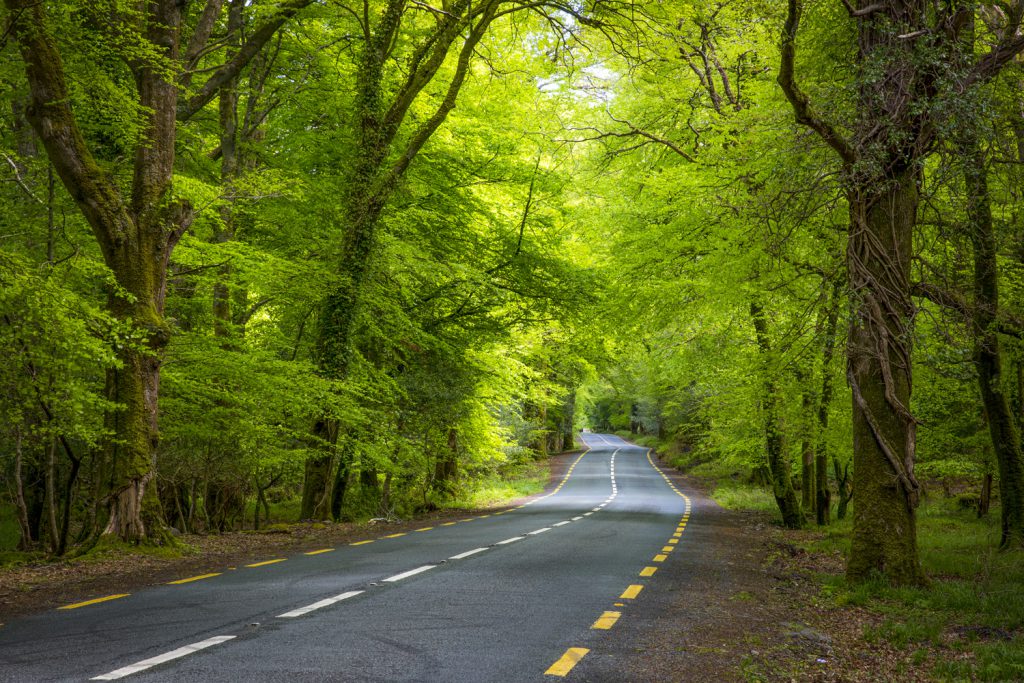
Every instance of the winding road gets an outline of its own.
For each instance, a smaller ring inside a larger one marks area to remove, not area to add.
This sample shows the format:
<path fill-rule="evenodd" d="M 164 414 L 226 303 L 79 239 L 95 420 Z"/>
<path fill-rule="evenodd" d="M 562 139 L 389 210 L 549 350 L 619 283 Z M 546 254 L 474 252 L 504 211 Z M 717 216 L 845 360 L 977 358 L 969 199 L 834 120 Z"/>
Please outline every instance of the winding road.
<path fill-rule="evenodd" d="M 617 630 L 644 601 L 658 601 L 658 571 L 686 553 L 690 501 L 652 462 L 649 452 L 612 435 L 583 434 L 586 449 L 553 491 L 514 509 L 336 547 L 229 568 L 221 568 L 128 595 L 103 596 L 11 622 L 0 628 L 0 681 L 128 680 L 133 681 L 416 681 L 445 683 L 522 682 L 580 678 L 583 668 L 575 665 L 608 649 Z"/>

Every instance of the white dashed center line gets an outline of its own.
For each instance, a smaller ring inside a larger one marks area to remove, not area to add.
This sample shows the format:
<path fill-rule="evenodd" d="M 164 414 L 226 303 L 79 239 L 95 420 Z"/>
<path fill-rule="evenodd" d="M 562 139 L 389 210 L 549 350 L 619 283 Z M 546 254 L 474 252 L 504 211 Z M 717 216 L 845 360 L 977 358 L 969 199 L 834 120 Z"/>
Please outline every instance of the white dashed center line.
<path fill-rule="evenodd" d="M 457 560 L 465 558 L 484 551 L 489 549 L 486 547 L 481 547 L 458 554 L 450 557 L 449 560 Z"/>
<path fill-rule="evenodd" d="M 316 610 L 335 604 L 339 602 L 363 593 L 365 591 L 350 591 L 333 597 L 325 599 L 301 608 L 296 609 L 278 616 L 278 618 L 294 618 L 302 616 Z"/>
<path fill-rule="evenodd" d="M 93 678 L 90 680 L 117 680 L 153 667 L 188 655 L 235 638 L 234 634 L 214 637 L 176 649 L 158 656 L 143 660 L 136 663 Z"/>
<path fill-rule="evenodd" d="M 396 582 L 429 570 L 435 568 L 437 565 L 425 565 L 384 579 L 382 580 L 386 582 Z"/>

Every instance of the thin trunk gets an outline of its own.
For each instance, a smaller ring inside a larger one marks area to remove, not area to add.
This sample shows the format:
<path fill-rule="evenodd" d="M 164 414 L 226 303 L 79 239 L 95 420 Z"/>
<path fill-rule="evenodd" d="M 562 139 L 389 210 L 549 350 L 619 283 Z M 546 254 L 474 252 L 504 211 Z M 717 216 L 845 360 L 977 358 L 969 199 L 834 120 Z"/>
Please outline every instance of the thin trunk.
<path fill-rule="evenodd" d="M 782 517 L 783 524 L 788 528 L 800 528 L 804 522 L 798 499 L 792 483 L 789 460 L 787 456 L 784 429 L 779 411 L 779 390 L 774 378 L 775 374 L 768 366 L 772 351 L 767 325 L 767 321 L 762 307 L 753 300 L 750 304 L 750 312 L 762 361 L 763 391 L 761 402 L 765 429 L 768 471 L 771 477 L 773 494 Z"/>
<path fill-rule="evenodd" d="M 51 438 L 47 454 L 47 461 L 45 477 L 45 488 L 48 528 L 51 550 L 55 555 L 59 548 L 59 540 L 60 536 L 57 521 L 57 507 L 55 485 L 57 474 L 56 452 L 57 446 L 57 438 Z"/>
<path fill-rule="evenodd" d="M 971 135 L 964 145 L 964 170 L 968 201 L 967 213 L 974 260 L 974 291 L 973 322 L 975 338 L 974 358 L 980 390 L 998 467 L 1001 517 L 1001 548 L 1024 547 L 1024 460 L 1017 431 L 1007 398 L 1002 388 L 1000 340 L 994 326 L 999 310 L 997 249 L 987 181 L 987 158 L 976 137 Z"/>
<path fill-rule="evenodd" d="M 838 279 L 833 285 L 826 322 L 824 328 L 824 338 L 822 352 L 822 378 L 821 393 L 818 408 L 818 441 L 816 446 L 815 459 L 816 522 L 820 527 L 830 523 L 830 513 L 831 495 L 828 478 L 828 441 L 827 436 L 829 421 L 829 410 L 833 394 L 832 367 L 838 323 L 841 283 Z"/>
<path fill-rule="evenodd" d="M 993 476 L 991 472 L 987 472 L 983 477 L 982 483 L 979 495 L 977 514 L 978 518 L 986 517 L 989 513 L 990 509 L 993 480 Z"/>
<path fill-rule="evenodd" d="M 815 491 L 815 479 L 814 468 L 815 464 L 814 413 L 814 400 L 806 376 L 802 372 L 797 375 L 803 387 L 801 402 L 802 414 L 801 412 L 802 433 L 800 453 L 801 453 L 801 505 L 805 514 L 810 515 L 815 509 L 816 500 Z"/>
<path fill-rule="evenodd" d="M 23 442 L 20 428 L 15 427 L 15 458 L 14 469 L 15 501 L 18 520 L 21 532 L 21 538 L 19 544 L 19 549 L 28 550 L 32 544 L 31 526 L 29 520 L 29 515 L 24 493 L 24 486 L 22 474 L 23 456 Z"/>

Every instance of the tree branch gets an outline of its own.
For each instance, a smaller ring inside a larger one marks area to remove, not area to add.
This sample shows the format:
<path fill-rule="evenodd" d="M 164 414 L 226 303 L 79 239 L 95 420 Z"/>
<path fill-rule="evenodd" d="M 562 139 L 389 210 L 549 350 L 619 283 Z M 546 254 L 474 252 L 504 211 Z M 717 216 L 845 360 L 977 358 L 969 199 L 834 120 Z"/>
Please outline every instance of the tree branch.
<path fill-rule="evenodd" d="M 788 0 L 788 13 L 783 31 L 781 47 L 781 64 L 777 81 L 783 90 L 794 111 L 797 122 L 812 129 L 830 146 L 838 153 L 845 165 L 852 165 L 856 160 L 856 153 L 848 141 L 829 123 L 819 116 L 812 106 L 808 97 L 800 88 L 795 78 L 796 37 L 802 12 L 802 0 Z"/>

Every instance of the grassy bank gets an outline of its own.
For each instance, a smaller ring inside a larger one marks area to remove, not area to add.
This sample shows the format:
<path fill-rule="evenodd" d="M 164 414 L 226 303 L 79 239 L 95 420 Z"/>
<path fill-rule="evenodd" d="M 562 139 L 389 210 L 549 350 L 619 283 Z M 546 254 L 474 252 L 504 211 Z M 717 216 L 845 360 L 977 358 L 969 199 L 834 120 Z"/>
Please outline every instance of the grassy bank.
<path fill-rule="evenodd" d="M 1024 551 L 998 551 L 999 511 L 996 505 L 987 517 L 979 519 L 973 509 L 963 509 L 956 497 L 943 497 L 938 486 L 918 509 L 918 541 L 922 565 L 929 578 L 928 586 L 916 588 L 895 588 L 880 580 L 851 585 L 843 575 L 823 568 L 836 566 L 836 555 L 847 556 L 851 544 L 852 514 L 821 529 L 812 524 L 800 531 L 772 530 L 791 544 L 807 552 L 811 565 L 823 569 L 811 573 L 819 588 L 817 599 L 826 607 L 866 609 L 881 617 L 863 629 L 862 638 L 867 644 L 881 640 L 899 648 L 913 664 L 923 668 L 936 681 L 1024 681 Z M 749 474 L 714 463 L 702 463 L 685 470 L 708 486 L 712 497 L 726 509 L 778 514 L 770 491 L 749 482 Z"/>

